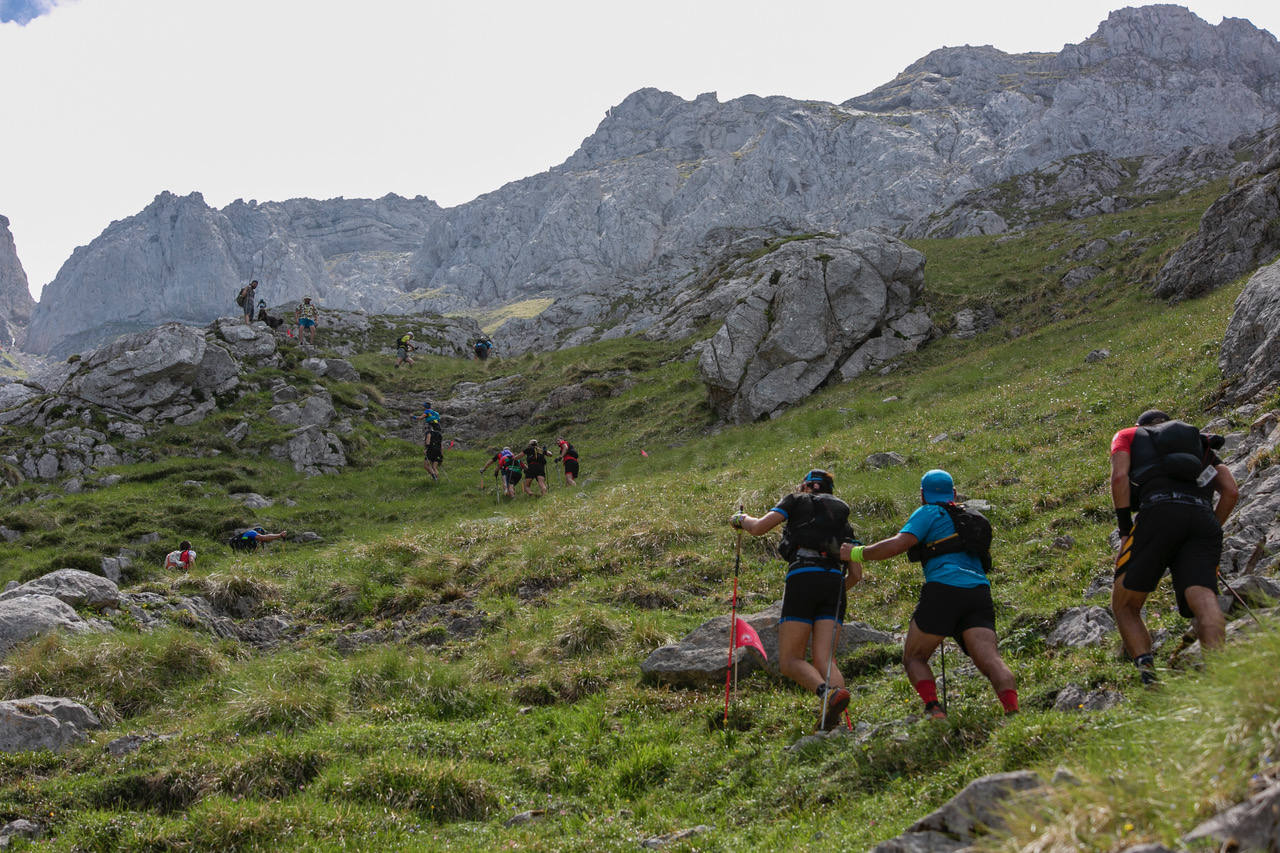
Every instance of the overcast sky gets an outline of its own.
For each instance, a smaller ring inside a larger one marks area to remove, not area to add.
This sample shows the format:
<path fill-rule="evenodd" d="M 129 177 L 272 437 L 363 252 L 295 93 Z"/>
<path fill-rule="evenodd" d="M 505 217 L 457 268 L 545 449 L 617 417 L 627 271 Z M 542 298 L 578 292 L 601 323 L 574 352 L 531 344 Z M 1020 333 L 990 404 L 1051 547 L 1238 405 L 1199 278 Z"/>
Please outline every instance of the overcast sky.
<path fill-rule="evenodd" d="M 646 3 L 385 0 L 0 0 L 0 213 L 7 216 L 35 296 L 77 246 L 89 243 L 113 220 L 136 214 L 161 191 L 200 192 L 216 208 L 235 200 L 425 195 L 449 207 L 564 161 L 612 107 L 638 88 L 654 86 L 688 98 L 713 90 L 722 101 L 750 93 L 839 102 L 869 91 L 936 47 L 988 43 L 1008 52 L 1053 51 L 1086 38 L 1119 2 L 1094 0 L 1052 5 L 1013 0 L 859 2 L 794 0 L 650 0 Z M 1280 1 L 1238 0 L 1186 4 L 1212 25 L 1231 15 L 1280 34 Z"/>

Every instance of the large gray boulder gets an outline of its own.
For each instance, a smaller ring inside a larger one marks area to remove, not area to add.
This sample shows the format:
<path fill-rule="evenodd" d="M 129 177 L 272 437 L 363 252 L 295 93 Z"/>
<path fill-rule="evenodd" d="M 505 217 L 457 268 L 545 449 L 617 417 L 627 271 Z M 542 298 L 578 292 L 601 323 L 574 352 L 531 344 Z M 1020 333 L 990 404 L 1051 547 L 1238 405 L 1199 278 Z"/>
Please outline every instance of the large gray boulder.
<path fill-rule="evenodd" d="M 959 850 L 968 847 L 978 834 L 1001 829 L 1006 825 L 1004 815 L 1010 804 L 1018 798 L 1037 794 L 1045 789 L 1044 783 L 1038 775 L 1028 770 L 994 774 L 973 780 L 958 794 L 940 808 L 911 826 L 899 837 L 881 843 L 870 849 L 874 853 L 932 853 Z"/>
<path fill-rule="evenodd" d="M 74 633 L 83 633 L 93 629 L 76 612 L 71 606 L 52 596 L 39 594 L 11 598 L 0 601 L 0 655 L 6 654 L 18 643 L 59 629 Z"/>
<path fill-rule="evenodd" d="M 1069 609 L 1060 619 L 1045 640 L 1050 647 L 1080 647 L 1100 645 L 1115 637 L 1116 625 L 1109 611 L 1101 607 L 1093 606 L 1082 606 Z"/>
<path fill-rule="evenodd" d="M 697 370 L 708 387 L 713 406 L 729 421 L 746 422 L 770 415 L 802 399 L 833 378 L 848 378 L 879 363 L 865 358 L 867 344 L 886 336 L 901 343 L 901 354 L 926 340 L 930 327 L 913 319 L 923 285 L 924 256 L 897 240 L 865 230 L 847 237 L 794 241 L 737 270 L 735 278 L 724 286 L 745 288 L 744 299 L 729 311 L 723 325 L 702 351 Z"/>
<path fill-rule="evenodd" d="M 34 695 L 21 699 L 0 701 L 0 751 L 11 753 L 44 750 L 57 752 L 86 740 L 88 730 L 100 727 L 102 723 L 90 709 L 70 699 L 40 695 Z"/>
<path fill-rule="evenodd" d="M 1266 851 L 1275 850 L 1280 836 L 1280 784 L 1272 784 L 1256 795 L 1201 824 L 1181 839 L 1184 843 L 1199 848 L 1209 841 L 1215 842 L 1212 847 L 1225 850 Z"/>
<path fill-rule="evenodd" d="M 0 602 L 30 595 L 51 596 L 73 607 L 86 607 L 98 609 L 119 607 L 120 591 L 115 583 L 103 576 L 80 570 L 67 568 L 54 571 L 0 594 Z"/>
<path fill-rule="evenodd" d="M 272 457 L 292 463 L 296 471 L 314 475 L 337 472 L 346 466 L 345 451 L 340 438 L 332 432 L 326 431 L 316 424 L 298 427 L 284 443 L 270 447 Z"/>
<path fill-rule="evenodd" d="M 1220 350 L 1219 367 L 1231 385 L 1231 395 L 1237 399 L 1248 399 L 1280 383 L 1280 260 L 1261 268 L 1253 275 L 1237 300 Z"/>
<path fill-rule="evenodd" d="M 641 665 L 642 676 L 648 681 L 675 685 L 698 686 L 724 682 L 727 667 L 730 616 L 722 615 L 708 620 L 688 634 L 677 643 L 661 647 L 652 652 Z M 767 661 L 761 659 L 757 651 L 749 648 L 739 648 L 735 653 L 738 675 L 742 677 L 762 667 L 773 673 L 778 674 L 778 653 L 777 624 L 781 609 L 780 601 L 752 615 L 739 614 L 738 618 L 756 630 L 768 656 Z M 876 630 L 860 622 L 845 622 L 841 629 L 837 650 L 847 650 L 864 643 L 886 644 L 896 641 L 892 634 Z"/>
<path fill-rule="evenodd" d="M 208 342 L 204 330 L 176 323 L 170 323 L 149 331 L 119 337 L 111 343 L 83 356 L 65 389 L 68 394 L 106 408 L 131 412 L 144 422 L 155 420 L 178 420 L 195 413 L 212 411 L 212 395 L 233 389 L 239 383 L 237 363 L 219 345 Z"/>

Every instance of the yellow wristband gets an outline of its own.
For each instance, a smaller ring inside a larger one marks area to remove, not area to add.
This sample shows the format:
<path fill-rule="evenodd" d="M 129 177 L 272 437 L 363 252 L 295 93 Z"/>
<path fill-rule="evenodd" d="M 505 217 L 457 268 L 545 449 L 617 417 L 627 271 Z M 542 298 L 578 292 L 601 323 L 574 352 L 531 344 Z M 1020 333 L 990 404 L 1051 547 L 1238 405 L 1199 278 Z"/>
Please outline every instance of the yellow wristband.
<path fill-rule="evenodd" d="M 866 547 L 859 545 L 852 546 L 850 553 L 850 562 L 862 563 L 864 560 L 863 554 Z"/>

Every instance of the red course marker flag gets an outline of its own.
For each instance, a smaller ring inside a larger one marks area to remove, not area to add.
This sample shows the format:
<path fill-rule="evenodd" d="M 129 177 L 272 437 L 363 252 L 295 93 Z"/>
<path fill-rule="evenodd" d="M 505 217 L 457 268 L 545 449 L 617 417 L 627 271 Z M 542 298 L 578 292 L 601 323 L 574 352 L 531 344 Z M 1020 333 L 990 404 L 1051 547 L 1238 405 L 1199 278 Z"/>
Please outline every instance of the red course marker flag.
<path fill-rule="evenodd" d="M 740 619 L 735 619 L 735 647 L 754 647 L 766 661 L 767 655 L 759 635 L 751 625 Z"/>
<path fill-rule="evenodd" d="M 646 451 L 642 449 L 641 448 L 640 453 L 642 457 L 648 457 L 648 455 Z"/>

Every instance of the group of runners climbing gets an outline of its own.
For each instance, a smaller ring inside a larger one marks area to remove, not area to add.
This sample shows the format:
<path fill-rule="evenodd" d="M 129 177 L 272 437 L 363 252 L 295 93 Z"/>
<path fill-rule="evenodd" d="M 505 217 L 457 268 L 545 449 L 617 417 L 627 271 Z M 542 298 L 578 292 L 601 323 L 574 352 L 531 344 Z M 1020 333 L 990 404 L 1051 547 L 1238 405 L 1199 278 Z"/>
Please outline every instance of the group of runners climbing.
<path fill-rule="evenodd" d="M 929 659 L 951 637 L 990 683 L 1005 714 L 1019 711 L 1016 678 L 999 653 L 990 585 L 992 529 L 983 515 L 959 503 L 951 474 L 934 468 L 920 479 L 919 506 L 894 535 L 864 546 L 853 531 L 848 504 L 834 496 L 834 477 L 825 470 L 811 470 L 797 487 L 758 519 L 740 510 L 730 517 L 730 526 L 758 537 L 785 524 L 779 554 L 788 562 L 778 634 L 780 672 L 819 697 L 818 729 L 835 729 L 852 696 L 834 659 L 850 590 L 863 579 L 866 564 L 905 555 L 922 566 L 924 582 L 905 637 L 902 660 L 905 673 L 922 702 L 925 717 L 946 718 Z M 1216 648 L 1225 641 L 1224 618 L 1217 599 L 1223 524 L 1237 501 L 1237 484 L 1215 451 L 1222 440 L 1157 410 L 1147 410 L 1132 427 L 1118 431 L 1111 445 L 1111 487 L 1121 544 L 1115 558 L 1112 605 L 1120 638 L 1144 685 L 1157 681 L 1149 635 L 1142 618 L 1142 606 L 1166 571 L 1170 571 L 1180 614 L 1190 618 L 1203 647 Z"/>
<path fill-rule="evenodd" d="M 565 485 L 576 488 L 579 469 L 578 451 L 566 439 L 560 438 L 555 441 L 559 452 L 557 457 L 535 439 L 531 439 L 518 453 L 508 446 L 495 451 L 479 472 L 483 475 L 492 465 L 501 494 L 514 499 L 516 485 L 520 483 L 525 496 L 535 496 L 530 487 L 531 483 L 538 486 L 538 496 L 547 494 L 546 467 L 550 460 L 561 466 Z M 484 489 L 483 478 L 479 488 Z"/>
<path fill-rule="evenodd" d="M 271 316 L 268 312 L 265 300 L 258 297 L 259 282 L 255 278 L 237 292 L 235 303 L 240 309 L 246 325 L 250 324 L 256 320 L 267 324 L 270 329 L 277 332 L 285 323 L 284 319 Z M 308 343 L 314 344 L 315 334 L 319 316 L 318 308 L 313 302 L 311 296 L 304 296 L 294 311 L 293 324 L 286 328 L 284 333 L 287 337 L 300 339 L 304 332 L 308 335 Z"/>

